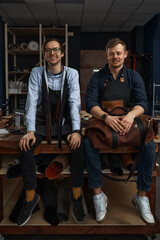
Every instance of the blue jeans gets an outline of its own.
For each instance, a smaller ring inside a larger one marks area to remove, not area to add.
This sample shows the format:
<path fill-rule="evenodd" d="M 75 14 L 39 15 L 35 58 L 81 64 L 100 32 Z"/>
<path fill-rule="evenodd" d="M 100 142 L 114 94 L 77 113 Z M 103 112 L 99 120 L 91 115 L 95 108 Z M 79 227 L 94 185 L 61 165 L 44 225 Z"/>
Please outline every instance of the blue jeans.
<path fill-rule="evenodd" d="M 146 145 L 145 144 L 144 150 L 142 154 L 142 156 L 139 162 L 138 170 L 137 185 L 137 189 L 143 191 L 149 191 L 152 183 L 152 174 L 154 166 L 155 156 L 155 150 L 156 146 L 153 140 Z M 88 186 L 91 188 L 98 188 L 102 186 L 103 186 L 102 176 L 93 166 L 93 165 L 100 170 L 101 170 L 101 166 L 100 159 L 99 149 L 95 149 L 90 140 L 87 136 L 85 136 L 84 145 L 85 154 L 86 160 L 86 164 L 88 175 Z"/>

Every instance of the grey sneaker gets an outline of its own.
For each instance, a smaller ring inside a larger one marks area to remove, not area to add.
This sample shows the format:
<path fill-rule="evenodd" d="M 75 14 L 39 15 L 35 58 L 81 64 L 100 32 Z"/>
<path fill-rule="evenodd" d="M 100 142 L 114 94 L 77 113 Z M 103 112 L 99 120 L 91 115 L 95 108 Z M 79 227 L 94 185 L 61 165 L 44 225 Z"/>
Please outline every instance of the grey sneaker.
<path fill-rule="evenodd" d="M 32 214 L 32 212 L 37 203 L 39 202 L 40 198 L 38 194 L 36 192 L 34 198 L 32 201 L 28 202 L 27 203 L 25 199 L 23 203 L 22 209 L 21 209 L 17 219 L 17 223 L 19 226 L 23 226 L 30 218 Z"/>
<path fill-rule="evenodd" d="M 102 223 L 105 219 L 105 217 L 107 212 L 107 208 L 108 200 L 106 195 L 102 192 L 100 194 L 96 195 L 93 196 L 93 200 L 95 209 L 96 216 L 96 220 L 98 223 Z"/>
<path fill-rule="evenodd" d="M 150 209 L 150 206 L 148 197 L 144 196 L 144 197 L 139 196 L 136 194 L 133 199 L 132 201 L 133 203 L 139 211 L 140 214 L 142 219 L 147 223 L 151 224 L 155 224 L 155 221 Z"/>

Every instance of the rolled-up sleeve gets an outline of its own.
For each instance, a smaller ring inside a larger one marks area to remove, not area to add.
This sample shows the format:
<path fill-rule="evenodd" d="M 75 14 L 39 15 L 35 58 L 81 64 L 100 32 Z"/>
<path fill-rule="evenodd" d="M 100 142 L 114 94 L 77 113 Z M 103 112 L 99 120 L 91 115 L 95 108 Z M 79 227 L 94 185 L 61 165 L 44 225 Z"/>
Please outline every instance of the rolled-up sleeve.
<path fill-rule="evenodd" d="M 144 109 L 144 113 L 146 114 L 148 110 L 148 104 L 146 92 L 143 79 L 142 78 L 138 72 L 134 71 L 134 75 L 133 88 L 134 102 L 134 106 L 138 105 L 142 107 Z"/>
<path fill-rule="evenodd" d="M 86 91 L 85 102 L 86 110 L 89 114 L 91 110 L 91 109 L 96 106 L 99 106 L 99 101 L 98 103 L 99 97 L 99 80 L 98 73 L 96 73 L 92 75 L 88 83 Z"/>
<path fill-rule="evenodd" d="M 37 108 L 38 99 L 40 96 L 40 89 L 41 85 L 40 80 L 41 82 L 41 77 L 40 73 L 35 69 L 37 68 L 33 68 L 32 72 L 31 73 L 29 78 L 28 91 L 27 99 L 26 104 L 25 111 L 26 109 L 26 119 L 27 131 L 35 131 L 36 116 L 36 112 Z"/>
<path fill-rule="evenodd" d="M 70 107 L 70 114 L 72 125 L 72 131 L 76 130 L 80 130 L 80 117 L 81 103 L 80 92 L 79 79 L 79 75 L 77 70 L 73 69 L 72 70 L 68 68 L 67 75 L 68 79 L 69 91 L 69 97 L 68 99 Z"/>

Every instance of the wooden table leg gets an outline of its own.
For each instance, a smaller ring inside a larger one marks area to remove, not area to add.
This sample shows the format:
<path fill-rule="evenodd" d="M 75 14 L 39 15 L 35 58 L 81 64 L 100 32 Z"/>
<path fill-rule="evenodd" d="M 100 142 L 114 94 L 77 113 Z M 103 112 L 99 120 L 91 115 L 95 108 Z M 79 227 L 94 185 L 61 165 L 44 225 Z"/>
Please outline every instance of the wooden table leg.
<path fill-rule="evenodd" d="M 151 210 L 154 215 L 155 215 L 156 209 L 156 176 L 153 176 L 152 179 L 152 184 L 150 192 L 148 194 L 149 199 L 150 203 Z"/>
<path fill-rule="evenodd" d="M 0 178 L 0 222 L 3 218 L 3 178 Z"/>

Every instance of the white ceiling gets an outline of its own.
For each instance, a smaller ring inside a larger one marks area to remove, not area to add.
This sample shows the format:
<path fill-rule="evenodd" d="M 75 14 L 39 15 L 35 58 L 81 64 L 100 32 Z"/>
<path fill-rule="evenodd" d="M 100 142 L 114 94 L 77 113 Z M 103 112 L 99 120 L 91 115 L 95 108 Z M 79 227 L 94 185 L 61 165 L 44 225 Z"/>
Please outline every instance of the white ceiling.
<path fill-rule="evenodd" d="M 37 26 L 40 22 L 44 27 L 48 27 L 55 26 L 60 27 L 67 23 L 70 26 L 77 26 L 81 27 L 81 31 L 93 31 L 97 32 L 120 31 L 130 31 L 136 26 L 142 26 L 150 20 L 154 16 L 158 13 L 160 13 L 160 0 L 0 0 L 0 15 L 6 23 L 7 22 L 10 26 Z"/>

